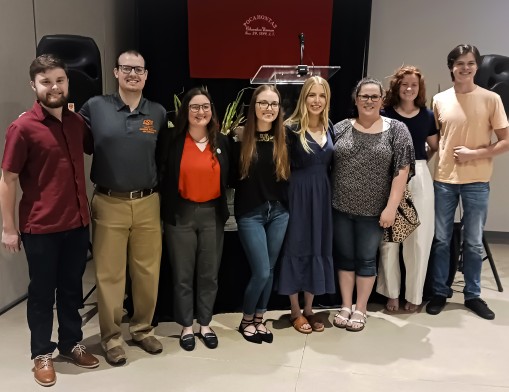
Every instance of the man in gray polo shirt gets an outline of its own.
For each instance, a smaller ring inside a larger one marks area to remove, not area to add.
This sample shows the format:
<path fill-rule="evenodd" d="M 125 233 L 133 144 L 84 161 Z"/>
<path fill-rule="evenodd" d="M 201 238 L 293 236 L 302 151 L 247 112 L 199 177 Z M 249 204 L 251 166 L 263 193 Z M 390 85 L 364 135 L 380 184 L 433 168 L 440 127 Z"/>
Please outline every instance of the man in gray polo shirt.
<path fill-rule="evenodd" d="M 156 141 L 160 130 L 166 125 L 166 111 L 161 105 L 145 99 L 142 94 L 147 76 L 144 58 L 137 51 L 127 51 L 120 54 L 113 72 L 119 83 L 118 94 L 93 97 L 79 111 L 91 128 L 94 140 L 94 152 L 90 178 L 96 186 L 91 204 L 93 225 L 93 250 L 96 272 L 101 343 L 109 363 L 115 365 L 126 364 L 127 357 L 123 347 L 121 331 L 127 262 L 132 283 L 132 296 L 134 311 L 129 328 L 133 341 L 151 354 L 161 353 L 163 347 L 153 334 L 151 323 L 156 305 L 161 254 L 161 230 L 155 156 Z"/>

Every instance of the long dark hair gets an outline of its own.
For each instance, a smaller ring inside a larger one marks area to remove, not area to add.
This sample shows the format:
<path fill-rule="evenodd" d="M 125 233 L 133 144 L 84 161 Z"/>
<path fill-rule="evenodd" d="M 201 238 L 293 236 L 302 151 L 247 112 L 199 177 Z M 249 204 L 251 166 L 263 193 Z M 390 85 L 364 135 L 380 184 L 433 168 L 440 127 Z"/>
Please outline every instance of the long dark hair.
<path fill-rule="evenodd" d="M 211 104 L 211 118 L 207 126 L 207 130 L 209 141 L 209 146 L 212 152 L 215 154 L 217 145 L 217 137 L 219 130 L 219 124 L 215 107 L 213 104 L 210 94 L 203 86 L 189 90 L 182 99 L 180 109 L 178 110 L 175 129 L 178 135 L 189 130 L 189 104 L 193 97 L 199 95 L 203 95 L 207 97 Z"/>
<path fill-rule="evenodd" d="M 256 102 L 259 94 L 267 90 L 275 92 L 281 104 L 281 97 L 279 92 L 275 86 L 271 85 L 261 85 L 253 92 L 248 111 L 246 123 L 243 131 L 240 158 L 240 176 L 242 180 L 248 176 L 251 163 L 257 158 L 255 133 L 257 129 Z M 289 161 L 284 127 L 283 124 L 283 115 L 281 105 L 276 119 L 272 123 L 272 130 L 274 134 L 273 160 L 276 167 L 276 176 L 278 181 L 288 179 L 290 174 Z"/>

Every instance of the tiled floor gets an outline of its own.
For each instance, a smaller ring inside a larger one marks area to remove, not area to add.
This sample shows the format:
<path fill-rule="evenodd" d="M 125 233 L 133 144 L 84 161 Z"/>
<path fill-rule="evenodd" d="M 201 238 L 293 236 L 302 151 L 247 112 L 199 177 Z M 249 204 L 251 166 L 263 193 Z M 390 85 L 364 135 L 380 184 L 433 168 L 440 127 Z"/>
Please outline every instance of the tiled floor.
<path fill-rule="evenodd" d="M 180 327 L 173 323 L 161 323 L 156 331 L 164 346 L 163 354 L 152 356 L 128 343 L 127 352 L 129 357 L 127 365 L 117 368 L 109 366 L 105 361 L 99 346 L 98 323 L 94 295 L 88 300 L 83 312 L 85 343 L 93 353 L 98 354 L 101 362 L 99 368 L 91 370 L 82 369 L 56 358 L 57 382 L 51 391 L 127 391 L 240 391 L 371 391 L 454 392 L 509 391 L 509 293 L 509 245 L 491 245 L 491 247 L 505 290 L 502 294 L 498 292 L 489 265 L 485 263 L 483 274 L 483 296 L 496 313 L 494 322 L 481 319 L 462 307 L 461 282 L 454 285 L 457 291 L 443 312 L 437 316 L 428 316 L 423 309 L 417 314 L 387 314 L 379 304 L 370 306 L 367 327 L 362 333 L 352 333 L 332 327 L 333 310 L 321 311 L 328 321 L 325 332 L 308 335 L 299 334 L 290 327 L 286 312 L 276 311 L 268 312 L 269 324 L 275 335 L 274 344 L 255 345 L 244 341 L 236 329 L 240 319 L 240 314 L 222 314 L 214 317 L 213 327 L 220 337 L 220 346 L 215 350 L 209 350 L 198 340 L 196 350 L 189 353 L 180 349 L 178 342 Z M 0 368 L 0 392 L 18 392 L 43 390 L 33 380 L 29 349 L 29 332 L 26 323 L 26 301 L 0 316 L 1 345 Z M 92 271 L 86 271 L 85 288 L 93 285 Z M 126 340 L 129 333 L 124 329 Z"/>

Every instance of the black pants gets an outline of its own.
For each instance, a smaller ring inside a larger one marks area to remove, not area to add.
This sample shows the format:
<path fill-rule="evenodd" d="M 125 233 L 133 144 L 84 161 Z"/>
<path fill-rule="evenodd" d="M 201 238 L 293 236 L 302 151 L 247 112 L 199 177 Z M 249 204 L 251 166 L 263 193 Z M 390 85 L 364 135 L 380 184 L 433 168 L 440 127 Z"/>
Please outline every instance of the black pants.
<path fill-rule="evenodd" d="M 224 230 L 224 224 L 216 214 L 215 205 L 217 201 L 198 203 L 180 200 L 176 220 L 176 225 L 164 224 L 165 240 L 168 250 L 173 277 L 174 293 L 174 320 L 184 327 L 192 326 L 194 313 L 194 293 L 196 292 L 196 316 L 198 324 L 206 326 L 210 323 L 213 313 L 213 309 L 218 287 L 218 273 L 222 254 Z M 194 288 L 195 274 L 196 276 L 196 288 Z"/>
<path fill-rule="evenodd" d="M 22 233 L 22 239 L 28 262 L 30 282 L 28 289 L 27 314 L 28 323 L 31 333 L 31 347 L 32 359 L 39 355 L 51 353 L 58 347 L 59 351 L 67 352 L 77 343 L 82 340 L 81 319 L 79 309 L 83 307 L 82 278 L 85 269 L 89 239 L 88 226 L 61 232 L 46 234 L 34 234 Z M 55 291 L 56 297 L 58 324 L 58 345 L 50 340 L 53 326 L 53 307 L 55 303 Z"/>

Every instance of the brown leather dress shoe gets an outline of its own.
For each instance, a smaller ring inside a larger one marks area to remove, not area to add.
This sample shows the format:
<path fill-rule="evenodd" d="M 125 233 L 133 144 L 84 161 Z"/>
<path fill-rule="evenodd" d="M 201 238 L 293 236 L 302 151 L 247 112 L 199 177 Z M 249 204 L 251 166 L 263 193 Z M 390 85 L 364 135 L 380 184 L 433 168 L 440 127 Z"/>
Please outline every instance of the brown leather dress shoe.
<path fill-rule="evenodd" d="M 133 339 L 133 342 L 138 345 L 147 352 L 153 354 L 157 354 L 162 352 L 163 351 L 163 347 L 161 343 L 153 336 L 148 336 L 138 341 Z"/>
<path fill-rule="evenodd" d="M 80 344 L 76 344 L 71 350 L 70 352 L 60 352 L 60 356 L 61 356 L 70 360 L 76 365 L 85 368 L 96 368 L 99 364 L 99 360 L 94 356 L 86 351 L 86 347 Z"/>
<path fill-rule="evenodd" d="M 51 353 L 37 356 L 34 360 L 34 378 L 37 383 L 43 386 L 53 386 L 56 382 L 56 375 L 54 370 L 52 358 L 52 354 Z"/>

